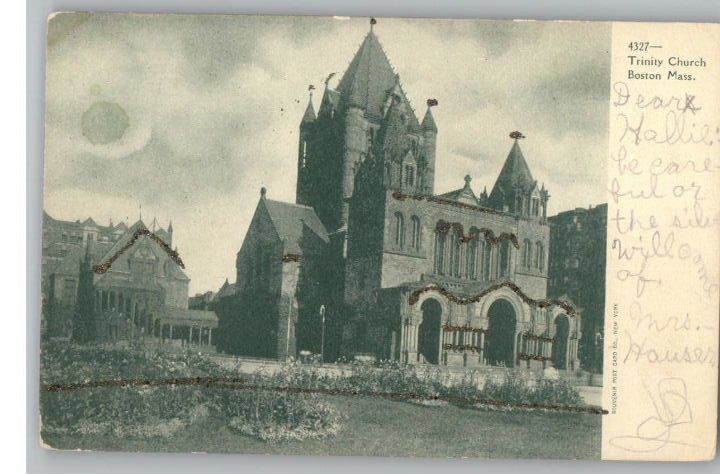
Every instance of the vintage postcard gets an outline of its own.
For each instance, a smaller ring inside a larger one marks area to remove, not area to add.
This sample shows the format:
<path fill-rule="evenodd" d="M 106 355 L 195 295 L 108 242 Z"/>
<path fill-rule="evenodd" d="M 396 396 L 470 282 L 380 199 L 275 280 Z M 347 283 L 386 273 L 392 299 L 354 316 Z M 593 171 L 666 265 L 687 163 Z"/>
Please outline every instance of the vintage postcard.
<path fill-rule="evenodd" d="M 48 449 L 440 457 L 668 460 L 706 460 L 715 456 L 716 431 L 720 234 L 720 26 L 707 24 L 506 21 L 208 15 L 56 13 L 47 20 L 47 44 L 42 273 L 40 440 Z"/>

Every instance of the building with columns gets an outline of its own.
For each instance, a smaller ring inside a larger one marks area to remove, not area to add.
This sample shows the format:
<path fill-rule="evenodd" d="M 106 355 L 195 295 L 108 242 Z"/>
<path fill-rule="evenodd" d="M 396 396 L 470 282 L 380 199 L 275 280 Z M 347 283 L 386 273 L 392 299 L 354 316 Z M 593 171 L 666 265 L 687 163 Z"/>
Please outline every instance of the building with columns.
<path fill-rule="evenodd" d="M 154 220 L 148 229 L 141 219 L 129 227 L 126 223 L 99 225 L 90 217 L 83 222 L 57 220 L 45 213 L 43 223 L 42 285 L 43 293 L 43 325 L 46 336 L 72 338 L 79 342 L 147 338 L 181 346 L 188 345 L 212 346 L 213 331 L 217 326 L 217 317 L 213 312 L 188 309 L 188 291 L 189 279 L 180 266 L 176 250 L 171 250 L 173 230 L 171 222 L 165 230 Z"/>
<path fill-rule="evenodd" d="M 577 368 L 581 313 L 565 295 L 547 301 L 549 230 L 547 222 L 548 190 L 535 180 L 520 145 L 521 132 L 511 132 L 507 158 L 489 194 L 485 189 L 477 194 L 469 174 L 455 191 L 435 193 L 435 167 L 442 164 L 442 157 L 436 157 L 436 141 L 439 130 L 431 110 L 438 101 L 430 100 L 421 121 L 407 98 L 398 74 L 392 67 L 376 35 L 371 28 L 335 89 L 326 83 L 316 114 L 312 94 L 300 123 L 297 168 L 296 203 L 273 202 L 263 188 L 252 222 L 236 258 L 236 283 L 226 283 L 218 294 L 216 306 L 222 338 L 218 348 L 227 352 L 283 359 L 297 355 L 301 349 L 324 354 L 326 359 L 363 354 L 415 364 L 435 364 L 474 367 L 489 365 Z"/>

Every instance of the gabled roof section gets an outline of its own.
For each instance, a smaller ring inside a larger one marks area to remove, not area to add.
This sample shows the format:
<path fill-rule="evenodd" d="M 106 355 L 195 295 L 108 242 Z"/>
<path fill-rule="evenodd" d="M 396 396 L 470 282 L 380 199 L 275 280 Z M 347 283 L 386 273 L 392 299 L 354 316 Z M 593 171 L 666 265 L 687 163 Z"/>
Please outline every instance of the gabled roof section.
<path fill-rule="evenodd" d="M 337 87 L 347 105 L 363 108 L 367 114 L 378 119 L 383 117 L 383 106 L 395 85 L 398 84 L 398 79 L 376 35 L 371 30 L 366 36 Z M 400 87 L 403 101 L 407 104 L 412 128 L 418 131 L 419 123 L 407 100 L 405 95 Z"/>
<path fill-rule="evenodd" d="M 507 158 L 492 190 L 490 196 L 491 201 L 499 199 L 503 196 L 508 197 L 518 189 L 531 189 L 536 183 L 532 176 L 530 170 L 519 146 L 518 140 L 516 139 Z"/>
<path fill-rule="evenodd" d="M 121 252 L 124 247 L 128 245 L 133 236 L 138 229 L 147 229 L 142 220 L 138 220 L 132 225 L 110 246 L 98 246 L 98 243 L 94 244 L 105 251 L 100 254 L 100 258 L 93 259 L 95 264 L 101 264 L 112 258 L 116 253 Z M 163 260 L 169 262 L 171 273 L 168 275 L 174 278 L 185 280 L 190 280 L 177 263 L 170 258 L 165 258 L 166 254 L 166 250 L 162 248 L 160 244 L 147 235 L 141 235 L 137 240 L 145 239 L 159 248 L 163 256 Z M 132 253 L 132 247 L 126 249 L 122 254 Z M 132 246 L 137 245 L 138 241 Z"/>
<path fill-rule="evenodd" d="M 401 98 L 396 97 L 388 110 L 382 125 L 379 131 L 379 143 L 381 147 L 381 151 L 386 152 L 390 158 L 394 158 L 404 154 L 409 149 L 408 128 L 408 117 L 412 112 L 408 113 L 407 109 Z"/>
<path fill-rule="evenodd" d="M 230 284 L 227 278 L 224 283 L 218 291 L 213 296 L 211 301 L 217 301 L 222 298 L 228 297 L 234 295 L 237 287 L 237 283 Z"/>
<path fill-rule="evenodd" d="M 470 175 L 466 175 L 464 179 L 465 183 L 464 187 L 441 195 L 439 197 L 449 200 L 463 203 L 478 206 L 479 202 L 476 196 L 472 190 L 470 185 L 471 179 Z"/>
<path fill-rule="evenodd" d="M 306 228 L 319 238 L 323 243 L 329 243 L 329 239 L 327 231 L 315 212 L 313 208 L 304 205 L 294 204 L 263 198 L 265 207 L 275 228 L 280 239 L 286 241 L 286 247 L 285 251 L 289 253 L 302 254 L 303 252 L 302 243 Z"/>

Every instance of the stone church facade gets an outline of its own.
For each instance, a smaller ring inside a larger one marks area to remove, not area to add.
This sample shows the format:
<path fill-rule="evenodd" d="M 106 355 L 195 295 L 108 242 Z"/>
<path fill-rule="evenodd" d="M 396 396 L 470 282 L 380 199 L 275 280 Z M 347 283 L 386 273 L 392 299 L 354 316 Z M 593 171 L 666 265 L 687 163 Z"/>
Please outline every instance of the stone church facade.
<path fill-rule="evenodd" d="M 317 114 L 311 98 L 300 124 L 297 172 L 296 204 L 272 201 L 264 188 L 253 219 L 236 260 L 236 284 L 227 283 L 218 291 L 216 309 L 220 319 L 220 351 L 284 359 L 305 350 L 325 354 L 325 359 L 363 355 L 415 364 L 435 364 L 472 367 L 493 365 L 577 368 L 581 313 L 566 296 L 547 301 L 549 230 L 547 222 L 548 191 L 534 179 L 518 142 L 524 136 L 513 131 L 509 154 L 490 193 L 474 193 L 471 175 L 454 191 L 436 195 L 435 186 L 436 141 L 439 130 L 431 110 L 436 101 L 430 101 L 421 121 L 415 113 L 373 30 L 369 31 L 335 90 L 326 83 Z"/>

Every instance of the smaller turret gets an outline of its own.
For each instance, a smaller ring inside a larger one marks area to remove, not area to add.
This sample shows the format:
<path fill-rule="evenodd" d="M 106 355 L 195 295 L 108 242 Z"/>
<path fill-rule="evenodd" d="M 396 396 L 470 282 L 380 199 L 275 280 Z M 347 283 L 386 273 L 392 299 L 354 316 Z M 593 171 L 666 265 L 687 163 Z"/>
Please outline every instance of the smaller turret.
<path fill-rule="evenodd" d="M 312 150 L 312 145 L 317 117 L 313 104 L 312 98 L 313 96 L 312 91 L 314 88 L 311 84 L 310 89 L 308 103 L 301 121 L 299 128 L 298 161 L 296 191 L 296 202 L 300 204 L 308 204 L 310 200 L 308 193 L 313 184 L 309 182 L 311 178 L 307 168 L 311 168 Z"/>

